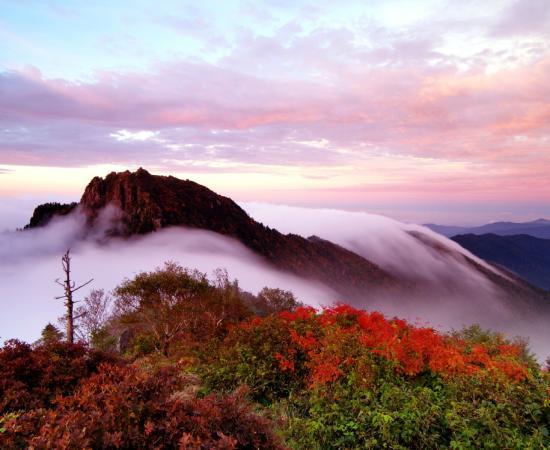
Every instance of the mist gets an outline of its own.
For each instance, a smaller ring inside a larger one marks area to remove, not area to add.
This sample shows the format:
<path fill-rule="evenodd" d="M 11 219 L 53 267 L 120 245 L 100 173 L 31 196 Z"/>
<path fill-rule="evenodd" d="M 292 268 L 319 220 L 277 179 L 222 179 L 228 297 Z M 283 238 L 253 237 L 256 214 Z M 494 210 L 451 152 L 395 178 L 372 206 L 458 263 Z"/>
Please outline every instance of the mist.
<path fill-rule="evenodd" d="M 106 208 L 92 234 L 86 232 L 84 217 L 79 211 L 53 221 L 45 227 L 23 231 L 7 231 L 0 234 L 0 300 L 3 313 L 0 317 L 0 340 L 15 338 L 33 342 L 47 322 L 55 323 L 64 312 L 62 301 L 53 299 L 63 293 L 54 280 L 62 276 L 60 257 L 70 247 L 72 255 L 73 278 L 77 283 L 95 278 L 89 289 L 102 288 L 108 291 L 139 272 L 153 270 L 169 260 L 211 275 L 216 268 L 226 268 L 231 279 L 238 279 L 240 287 L 255 294 L 265 286 L 291 290 L 304 303 L 318 307 L 337 301 L 351 301 L 341 297 L 327 286 L 293 276 L 275 269 L 240 243 L 215 233 L 178 227 L 169 228 L 144 236 L 127 239 L 106 238 L 105 232 L 120 223 L 117 211 Z M 428 324 L 441 330 L 458 329 L 474 323 L 506 333 L 510 338 L 515 335 L 528 336 L 533 349 L 541 360 L 549 354 L 550 332 L 547 327 L 548 317 L 523 317 L 499 299 L 496 287 L 479 271 L 465 262 L 465 255 L 488 269 L 502 274 L 452 241 L 422 226 L 404 223 L 382 216 L 363 213 L 302 208 L 258 203 L 246 203 L 241 205 L 253 218 L 284 233 L 295 233 L 306 237 L 313 235 L 330 240 L 363 256 L 400 278 L 428 287 L 421 294 L 404 292 L 390 296 L 367 293 L 364 300 L 353 299 L 353 305 L 407 319 L 415 323 Z M 6 228 L 15 219 L 4 213 L 0 229 Z M 89 292 L 83 289 L 77 297 L 81 298 Z"/>
<path fill-rule="evenodd" d="M 326 287 L 273 269 L 240 243 L 215 233 L 178 227 L 170 228 L 145 236 L 128 239 L 114 238 L 106 239 L 104 232 L 112 227 L 117 218 L 116 210 L 105 210 L 100 220 L 101 226 L 91 235 L 85 233 L 85 219 L 78 211 L 65 217 L 55 219 L 45 227 L 30 230 L 5 232 L 0 235 L 0 300 L 3 313 L 0 317 L 0 340 L 15 338 L 27 341 L 33 341 L 39 338 L 42 329 L 49 321 L 55 324 L 64 311 L 62 300 L 54 299 L 63 293 L 54 280 L 62 277 L 61 257 L 67 248 L 71 248 L 72 259 L 71 263 L 73 279 L 77 282 L 95 278 L 89 289 L 100 288 L 110 291 L 126 278 L 131 278 L 139 272 L 153 270 L 168 261 L 174 261 L 185 267 L 195 268 L 211 276 L 216 268 L 226 268 L 231 279 L 237 279 L 241 288 L 255 294 L 266 286 L 291 290 L 302 302 L 316 306 L 332 303 L 336 295 Z M 88 293 L 83 289 L 77 297 L 81 298 Z"/>
<path fill-rule="evenodd" d="M 424 288 L 420 293 L 401 292 L 396 296 L 367 295 L 363 301 L 353 303 L 358 307 L 380 311 L 389 316 L 397 316 L 415 323 L 427 324 L 443 331 L 457 329 L 477 323 L 484 327 L 502 332 L 509 338 L 520 336 L 529 338 L 531 348 L 541 360 L 550 354 L 550 315 L 532 314 L 504 301 L 496 286 L 481 272 L 467 262 L 466 257 L 474 261 L 482 267 L 508 279 L 507 274 L 477 257 L 453 241 L 423 226 L 403 223 L 381 215 L 330 209 L 314 209 L 251 202 L 240 205 L 256 220 L 285 233 L 294 233 L 307 237 L 314 235 L 334 242 L 370 260 L 389 272 Z"/>

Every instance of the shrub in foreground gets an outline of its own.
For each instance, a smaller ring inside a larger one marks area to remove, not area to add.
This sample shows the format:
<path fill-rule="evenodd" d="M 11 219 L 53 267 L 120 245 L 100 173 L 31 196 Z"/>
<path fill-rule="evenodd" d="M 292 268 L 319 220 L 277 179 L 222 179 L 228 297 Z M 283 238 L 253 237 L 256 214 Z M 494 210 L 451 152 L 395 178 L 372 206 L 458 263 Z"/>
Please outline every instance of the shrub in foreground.
<path fill-rule="evenodd" d="M 54 398 L 59 395 L 68 395 L 76 389 L 80 381 L 98 370 L 99 364 L 107 362 L 113 363 L 118 360 L 114 355 L 88 349 L 85 345 L 77 344 L 68 344 L 56 341 L 34 347 L 19 341 L 13 340 L 7 342 L 0 350 L 0 416 L 7 413 L 50 406 Z"/>
<path fill-rule="evenodd" d="M 203 398 L 196 398 L 189 389 L 194 379 L 181 374 L 175 366 L 162 369 L 156 372 L 148 372 L 132 366 L 102 366 L 99 372 L 87 379 L 73 395 L 57 398 L 52 409 L 39 409 L 13 416 L 4 420 L 4 431 L 0 436 L 3 441 L 2 448 L 22 447 L 67 449 L 72 448 L 114 448 L 249 449 L 275 449 L 282 448 L 273 434 L 271 422 L 253 412 L 242 391 L 222 396 L 211 395 Z"/>
<path fill-rule="evenodd" d="M 206 379 L 212 389 L 223 389 L 247 382 L 255 399 L 268 405 L 286 418 L 282 431 L 291 447 L 316 449 L 347 448 L 545 448 L 550 428 L 550 385 L 547 375 L 534 366 L 522 347 L 495 335 L 480 342 L 479 333 L 443 335 L 430 328 L 414 326 L 402 320 L 385 318 L 381 313 L 358 310 L 345 304 L 318 312 L 310 308 L 303 308 L 274 317 L 252 319 L 234 327 L 204 370 Z"/>

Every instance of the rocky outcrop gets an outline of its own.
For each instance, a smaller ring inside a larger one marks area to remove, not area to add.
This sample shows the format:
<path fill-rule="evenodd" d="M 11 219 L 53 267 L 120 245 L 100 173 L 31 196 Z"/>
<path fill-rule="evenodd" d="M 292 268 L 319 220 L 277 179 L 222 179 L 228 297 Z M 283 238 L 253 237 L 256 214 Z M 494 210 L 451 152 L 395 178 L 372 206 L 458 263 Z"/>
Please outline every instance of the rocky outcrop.
<path fill-rule="evenodd" d="M 105 178 L 95 177 L 88 185 L 79 204 L 92 226 L 102 208 L 112 204 L 122 211 L 123 227 L 121 233 L 126 236 L 148 233 L 169 226 L 183 226 L 208 230 L 235 238 L 278 268 L 306 278 L 317 280 L 334 287 L 343 295 L 357 297 L 374 288 L 387 289 L 395 284 L 394 277 L 363 257 L 330 242 L 316 237 L 306 238 L 292 234 L 284 235 L 255 221 L 231 199 L 219 195 L 207 188 L 189 180 L 181 180 L 171 176 L 160 176 L 152 175 L 142 168 L 134 172 L 111 173 Z"/>
<path fill-rule="evenodd" d="M 92 223 L 102 209 L 108 205 L 113 205 L 123 213 L 124 228 L 123 234 L 128 235 L 143 234 L 169 226 L 180 225 L 211 230 L 219 233 L 237 236 L 242 233 L 248 235 L 254 223 L 240 207 L 230 199 L 219 195 L 209 189 L 190 180 L 181 180 L 171 176 L 160 176 L 152 175 L 144 169 L 140 169 L 135 172 L 110 173 L 106 178 L 95 177 L 88 185 L 79 204 Z"/>

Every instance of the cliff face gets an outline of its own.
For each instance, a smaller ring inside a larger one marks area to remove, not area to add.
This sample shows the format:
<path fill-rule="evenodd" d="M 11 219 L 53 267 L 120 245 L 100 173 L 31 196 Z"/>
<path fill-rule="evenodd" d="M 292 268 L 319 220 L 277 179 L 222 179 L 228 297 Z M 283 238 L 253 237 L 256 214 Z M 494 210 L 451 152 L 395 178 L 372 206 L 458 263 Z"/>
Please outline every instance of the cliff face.
<path fill-rule="evenodd" d="M 374 287 L 385 290 L 397 284 L 394 277 L 366 259 L 333 243 L 314 237 L 308 239 L 295 235 L 284 235 L 253 220 L 231 199 L 219 195 L 205 187 L 191 181 L 171 177 L 151 175 L 142 168 L 135 172 L 110 173 L 105 179 L 96 177 L 88 185 L 79 204 L 92 225 L 101 209 L 110 204 L 122 210 L 124 226 L 122 234 L 127 236 L 147 233 L 164 227 L 177 225 L 208 230 L 235 238 L 278 268 L 306 278 L 317 280 L 333 287 L 344 296 L 358 298 Z"/>
<path fill-rule="evenodd" d="M 250 221 L 245 212 L 229 198 L 220 196 L 203 186 L 188 180 L 182 180 L 169 176 L 153 176 L 143 169 L 133 172 L 111 173 L 105 179 L 96 177 L 88 184 L 79 204 L 92 222 L 101 209 L 110 204 L 123 211 L 124 235 L 144 234 L 167 226 L 178 225 L 208 229 L 225 234 L 232 234 Z"/>

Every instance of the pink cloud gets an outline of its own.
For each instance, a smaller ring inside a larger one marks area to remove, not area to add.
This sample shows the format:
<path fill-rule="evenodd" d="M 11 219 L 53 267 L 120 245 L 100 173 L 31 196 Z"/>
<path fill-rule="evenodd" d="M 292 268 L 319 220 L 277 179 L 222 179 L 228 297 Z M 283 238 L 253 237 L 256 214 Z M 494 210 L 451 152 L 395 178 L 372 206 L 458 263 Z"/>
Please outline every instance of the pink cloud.
<path fill-rule="evenodd" d="M 369 183 L 349 187 L 358 198 L 369 191 L 395 198 L 408 192 L 426 198 L 442 197 L 471 198 L 481 191 L 487 200 L 507 196 L 518 200 L 529 191 L 537 198 L 548 200 L 547 175 L 550 171 L 550 84 L 550 58 L 543 58 L 534 63 L 489 73 L 482 68 L 460 71 L 447 62 L 435 67 L 425 62 L 434 54 L 427 40 L 406 45 L 394 39 L 386 48 L 360 53 L 350 45 L 351 36 L 344 31 L 318 33 L 285 46 L 268 39 L 253 40 L 245 51 L 221 62 L 219 66 L 185 62 L 161 65 L 149 73 L 100 73 L 92 83 L 45 79 L 37 71 L 0 73 L 0 163 L 74 166 L 107 162 L 125 164 L 137 161 L 170 170 L 170 161 L 228 161 L 259 166 L 254 170 L 269 170 L 269 166 L 337 167 L 348 166 L 368 167 L 370 158 L 387 155 L 389 164 L 384 168 L 391 183 Z M 428 174 L 427 169 L 415 175 L 414 161 L 396 179 L 397 168 L 391 164 L 393 158 L 415 157 L 440 161 L 443 168 L 446 161 L 463 164 L 467 169 Z M 255 67 L 245 74 L 238 67 L 268 51 L 270 63 L 286 65 L 284 70 L 260 74 Z M 137 132 L 147 129 L 155 139 L 117 141 L 111 137 L 122 129 Z M 325 76 L 300 72 L 305 66 Z M 399 55 L 409 54 L 409 63 Z M 310 144 L 324 140 L 322 147 Z"/>
<path fill-rule="evenodd" d="M 542 32 L 548 33 L 550 29 L 550 9 L 547 0 L 515 0 L 510 7 L 506 9 L 503 15 L 493 28 L 492 33 L 497 36 L 509 36 L 519 34 L 532 34 Z"/>

